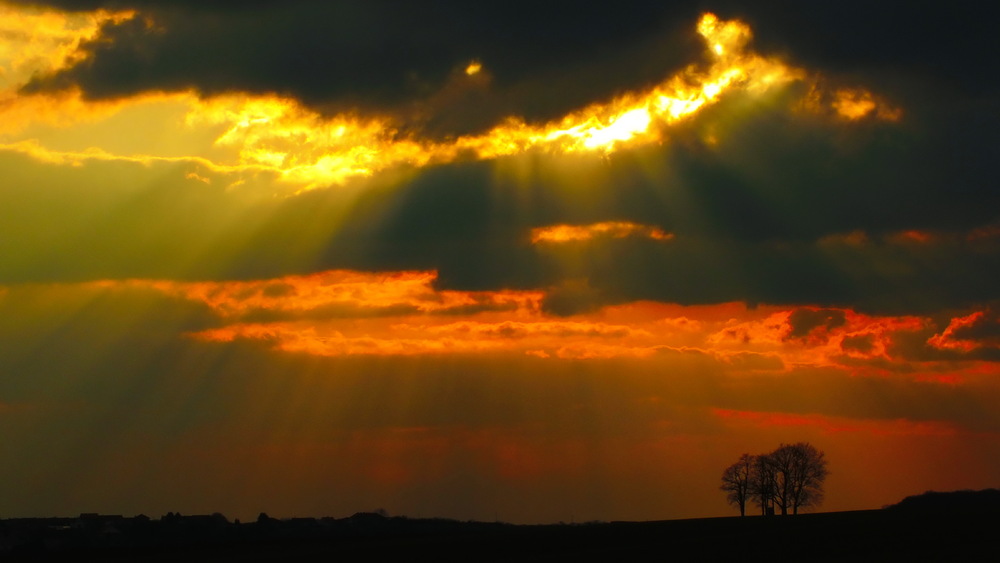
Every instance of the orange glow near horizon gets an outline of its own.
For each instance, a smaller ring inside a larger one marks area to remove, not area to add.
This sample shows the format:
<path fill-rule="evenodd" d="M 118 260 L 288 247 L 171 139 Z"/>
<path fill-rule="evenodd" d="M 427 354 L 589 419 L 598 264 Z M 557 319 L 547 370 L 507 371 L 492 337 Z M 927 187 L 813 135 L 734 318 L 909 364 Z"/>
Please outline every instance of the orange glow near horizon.
<path fill-rule="evenodd" d="M 34 74 L 48 75 L 82 60 L 81 42 L 95 39 L 102 23 L 118 23 L 136 17 L 135 12 L 96 12 L 71 16 L 50 11 L 37 16 L 5 6 L 0 13 L 0 27 L 22 26 L 24 18 L 39 17 L 50 23 L 42 27 L 51 39 L 40 41 L 11 32 L 7 39 L 7 52 L 29 49 L 43 62 L 28 69 L 26 59 L 14 57 L 5 61 L 11 83 L 2 114 L 10 117 L 0 129 L 0 150 L 19 152 L 46 162 L 78 165 L 88 160 L 117 160 L 148 164 L 156 162 L 188 162 L 196 174 L 200 168 L 223 174 L 267 172 L 299 191 L 340 184 L 399 166 L 420 167 L 463 159 L 494 159 L 534 150 L 556 153 L 586 153 L 605 154 L 634 145 L 664 142 L 666 128 L 699 112 L 733 90 L 756 95 L 795 81 L 812 80 L 804 71 L 789 67 L 779 60 L 763 57 L 749 50 L 750 28 L 738 20 L 724 21 L 705 13 L 696 26 L 710 53 L 711 63 L 705 68 L 691 65 L 645 91 L 626 93 L 612 100 L 584 107 L 549 123 L 531 124 L 514 115 L 484 133 L 436 142 L 400 132 L 406 127 L 395 118 L 354 114 L 323 116 L 294 99 L 271 95 L 231 93 L 199 99 L 193 92 L 151 93 L 105 102 L 84 101 L 78 92 L 24 95 L 15 91 Z M 217 132 L 211 152 L 190 155 L 149 152 L 120 153 L 94 145 L 71 149 L 50 147 L 34 138 L 18 138 L 11 135 L 35 122 L 66 128 L 84 119 L 97 120 L 153 98 L 167 99 L 186 110 L 185 125 Z M 832 105 L 845 119 L 857 119 L 874 111 L 885 118 L 876 99 L 864 89 L 839 90 Z M 473 60 L 464 70 L 470 77 L 482 71 L 482 63 Z"/>
<path fill-rule="evenodd" d="M 742 411 L 714 408 L 711 412 L 723 421 L 741 425 L 749 424 L 761 427 L 816 427 L 826 434 L 843 433 L 866 433 L 878 436 L 900 435 L 923 436 L 954 436 L 960 432 L 954 425 L 935 421 L 913 421 L 904 419 L 888 420 L 861 420 L 843 417 L 836 417 L 812 414 L 800 414 L 772 412 Z"/>

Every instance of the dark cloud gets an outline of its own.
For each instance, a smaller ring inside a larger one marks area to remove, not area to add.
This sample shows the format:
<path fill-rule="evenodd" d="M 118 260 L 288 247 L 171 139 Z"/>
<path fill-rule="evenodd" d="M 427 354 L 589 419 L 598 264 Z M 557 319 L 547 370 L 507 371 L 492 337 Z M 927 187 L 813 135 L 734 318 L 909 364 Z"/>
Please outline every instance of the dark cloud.
<path fill-rule="evenodd" d="M 846 73 L 889 70 L 938 76 L 941 84 L 996 92 L 997 79 L 987 63 L 998 42 L 991 26 L 999 9 L 978 3 L 952 2 L 946 10 L 929 4 L 849 1 L 813 6 L 787 2 L 658 2 L 627 0 L 611 8 L 599 2 L 507 2 L 488 6 L 448 0 L 414 3 L 357 1 L 332 3 L 300 1 L 197 2 L 179 1 L 33 2 L 73 9 L 134 7 L 153 15 L 166 30 L 158 35 L 133 25 L 107 30 L 115 43 L 94 49 L 95 59 L 62 77 L 80 83 L 95 96 L 118 95 L 144 89 L 172 88 L 182 84 L 210 91 L 228 88 L 289 91 L 314 102 L 348 94 L 361 98 L 373 95 L 389 100 L 409 93 L 406 87 L 439 83 L 449 70 L 473 57 L 481 58 L 506 83 L 607 56 L 611 52 L 631 57 L 603 67 L 599 82 L 623 85 L 614 79 L 658 79 L 664 68 L 650 68 L 649 61 L 676 60 L 673 54 L 632 52 L 621 47 L 663 33 L 666 20 L 692 27 L 699 11 L 714 10 L 724 17 L 740 17 L 752 24 L 761 51 L 781 53 L 806 66 Z"/>
<path fill-rule="evenodd" d="M 414 3 L 380 1 L 296 2 L 91 1 L 87 2 L 37 2 L 76 9 L 135 7 L 148 17 L 105 28 L 102 39 L 87 46 L 88 60 L 53 76 L 38 76 L 25 91 L 59 89 L 76 84 L 91 98 L 120 97 L 147 90 L 194 89 L 207 95 L 227 91 L 273 92 L 294 96 L 319 109 L 331 112 L 354 108 L 402 116 L 404 125 L 439 137 L 483 130 L 509 114 L 533 120 L 553 119 L 581 106 L 659 81 L 677 69 L 701 59 L 703 48 L 693 29 L 700 12 L 713 9 L 722 17 L 740 17 L 753 25 L 757 50 L 779 55 L 803 67 L 846 79 L 861 80 L 895 94 L 912 92 L 914 78 L 927 82 L 920 87 L 987 99 L 997 92 L 998 79 L 988 56 L 1000 48 L 991 24 L 1000 9 L 960 3 L 943 10 L 930 5 L 849 1 L 814 6 L 785 3 L 627 0 L 612 7 L 596 2 L 510 2 L 489 5 L 448 0 Z M 478 87 L 460 84 L 461 70 L 472 59 L 481 60 L 487 70 Z"/>
<path fill-rule="evenodd" d="M 75 0 L 14 0 L 14 4 L 54 7 L 63 10 L 76 12 L 83 11 L 90 11 L 102 8 L 107 9 L 160 9 L 171 8 L 176 9 L 220 11 L 231 11 L 248 8 L 258 8 L 277 7 L 281 5 L 298 4 L 304 4 L 311 0 L 244 0 L 238 7 L 226 0 Z"/>
<path fill-rule="evenodd" d="M 931 370 L 946 374 L 957 371 L 963 363 L 974 361 L 1000 361 L 1000 347 L 992 346 L 987 339 L 981 340 L 972 340 L 976 345 L 971 348 L 942 346 L 942 335 L 953 319 L 965 317 L 980 311 L 985 302 L 987 308 L 996 306 L 996 299 L 986 298 L 963 309 L 943 309 L 926 315 L 929 321 L 921 330 L 903 330 L 894 332 L 887 348 L 887 353 L 894 361 L 887 369 L 902 371 L 914 371 L 914 362 L 938 362 L 937 366 Z M 955 343 L 956 339 L 950 336 L 944 339 L 944 343 Z"/>
<path fill-rule="evenodd" d="M 53 76 L 38 77 L 24 89 L 30 92 L 78 85 L 92 98 L 120 97 L 147 90 L 174 90 L 191 88 L 208 95 L 233 90 L 290 94 L 321 110 L 340 111 L 353 108 L 401 115 L 434 133 L 460 133 L 494 124 L 502 116 L 516 114 L 532 119 L 551 119 L 575 108 L 629 89 L 661 80 L 673 69 L 691 62 L 703 50 L 692 30 L 699 13 L 694 7 L 629 0 L 610 11 L 604 4 L 513 2 L 486 5 L 447 1 L 413 3 L 357 1 L 331 3 L 303 2 L 257 2 L 248 11 L 243 4 L 170 2 L 133 4 L 150 19 L 140 18 L 118 25 L 107 25 L 100 39 L 86 46 L 88 60 Z M 465 101 L 451 89 L 451 105 L 437 103 L 451 78 L 473 58 L 482 62 L 491 78 L 491 89 Z M 98 3 L 65 3 L 81 9 Z M 127 7 L 132 3 L 120 2 L 108 6 Z"/>
<path fill-rule="evenodd" d="M 793 310 L 789 317 L 789 322 L 791 329 L 787 338 L 805 338 L 816 329 L 829 330 L 843 326 L 846 322 L 846 316 L 844 310 L 834 309 L 816 309 L 801 308 Z"/>
<path fill-rule="evenodd" d="M 557 286 L 548 288 L 543 304 L 544 311 L 550 314 L 561 315 L 565 316 L 587 312 L 597 309 L 607 301 L 606 297 L 601 295 L 601 291 L 590 286 L 586 279 L 570 279 Z"/>
<path fill-rule="evenodd" d="M 870 334 L 862 334 L 860 335 L 844 337 L 841 342 L 841 348 L 845 351 L 849 352 L 851 351 L 863 354 L 868 354 L 872 352 L 874 348 L 874 335 Z"/>
<path fill-rule="evenodd" d="M 995 311 L 987 309 L 979 316 L 974 319 L 968 324 L 960 327 L 953 331 L 951 337 L 957 340 L 967 340 L 975 342 L 978 345 L 983 345 L 991 347 L 1000 347 L 1000 316 Z"/>

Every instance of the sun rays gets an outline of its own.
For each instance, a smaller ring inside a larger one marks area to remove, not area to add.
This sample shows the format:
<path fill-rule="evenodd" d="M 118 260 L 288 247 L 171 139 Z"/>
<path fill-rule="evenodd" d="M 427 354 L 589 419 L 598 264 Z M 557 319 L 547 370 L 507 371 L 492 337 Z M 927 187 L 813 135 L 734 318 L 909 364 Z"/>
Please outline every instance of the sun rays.
<path fill-rule="evenodd" d="M 980 486 L 998 470 L 1000 323 L 995 286 L 1000 240 L 991 176 L 995 129 L 982 101 L 959 112 L 931 78 L 854 68 L 842 51 L 823 59 L 807 41 L 749 8 L 745 21 L 660 3 L 631 4 L 664 19 L 625 34 L 606 13 L 546 21 L 466 2 L 443 20 L 392 21 L 430 9 L 389 2 L 225 4 L 157 3 L 133 10 L 58 10 L 43 2 L 0 2 L 0 417 L 14 463 L 0 468 L 9 496 L 0 495 L 0 511 L 225 511 L 229 515 L 349 513 L 381 506 L 403 514 L 492 519 L 495 511 L 522 522 L 567 518 L 560 510 L 573 505 L 577 517 L 636 519 L 719 515 L 717 471 L 735 452 L 802 439 L 821 444 L 831 457 L 831 509 L 868 508 L 941 483 Z M 495 27 L 500 20 L 524 24 L 522 36 Z M 900 480 L 899 459 L 922 468 Z M 862 495 L 851 492 L 870 477 L 881 480 Z M 965 468 L 939 462 L 951 454 L 969 462 Z"/>

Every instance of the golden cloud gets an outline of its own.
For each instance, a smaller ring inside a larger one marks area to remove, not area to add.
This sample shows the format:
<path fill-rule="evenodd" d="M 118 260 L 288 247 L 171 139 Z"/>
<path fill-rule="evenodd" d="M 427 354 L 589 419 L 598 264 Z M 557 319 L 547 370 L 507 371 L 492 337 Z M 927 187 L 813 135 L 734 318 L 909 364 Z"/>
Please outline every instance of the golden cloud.
<path fill-rule="evenodd" d="M 0 29 L 8 29 L 3 51 L 20 54 L 0 61 L 11 85 L 0 108 L 4 121 L 0 133 L 8 137 L 0 150 L 17 151 L 49 163 L 77 165 L 89 160 L 117 160 L 143 163 L 186 162 L 218 172 L 232 174 L 267 171 L 297 190 L 340 184 L 399 166 L 420 167 L 463 159 L 493 159 L 534 150 L 557 153 L 592 153 L 600 155 L 636 145 L 663 142 L 668 127 L 719 101 L 727 92 L 740 91 L 756 95 L 795 81 L 816 81 L 805 72 L 749 50 L 751 31 L 745 23 L 704 14 L 696 27 L 706 44 L 711 61 L 705 66 L 692 65 L 644 91 L 626 93 L 610 101 L 593 104 L 548 123 L 532 124 L 514 115 L 484 133 L 442 141 L 427 140 L 406 131 L 405 123 L 386 116 L 343 115 L 323 116 L 294 99 L 273 95 L 226 94 L 201 99 L 192 92 L 144 94 L 111 102 L 84 101 L 78 92 L 44 93 L 27 96 L 15 92 L 32 74 L 49 74 L 80 62 L 85 55 L 80 44 L 95 38 L 105 23 L 118 23 L 137 16 L 134 12 L 81 12 L 69 14 L 3 6 L 0 10 Z M 123 154 L 100 147 L 101 138 L 93 139 L 94 145 L 59 150 L 30 139 L 10 136 L 36 122 L 66 128 L 82 120 L 99 120 L 155 97 L 167 97 L 186 108 L 186 126 L 214 132 L 213 156 L 145 153 Z M 900 114 L 863 89 L 842 89 L 829 96 L 837 113 L 848 120 L 873 114 L 882 119 L 898 119 Z M 481 63 L 473 61 L 464 70 L 472 76 L 482 71 Z M 34 25 L 43 32 L 29 35 L 22 31 Z"/>
<path fill-rule="evenodd" d="M 531 230 L 531 240 L 532 244 L 545 243 L 559 243 L 583 241 L 587 241 L 597 238 L 646 238 L 659 241 L 668 241 L 674 238 L 673 233 L 668 233 L 657 227 L 622 221 L 611 221 L 584 225 L 569 225 L 563 224 L 536 228 Z"/>
<path fill-rule="evenodd" d="M 80 63 L 87 56 L 80 46 L 98 37 L 102 27 L 107 23 L 118 24 L 136 17 L 136 11 L 119 11 L 99 10 L 91 12 L 64 12 L 27 6 L 14 6 L 0 2 L 0 91 L 9 96 L 35 75 L 52 73 Z"/>

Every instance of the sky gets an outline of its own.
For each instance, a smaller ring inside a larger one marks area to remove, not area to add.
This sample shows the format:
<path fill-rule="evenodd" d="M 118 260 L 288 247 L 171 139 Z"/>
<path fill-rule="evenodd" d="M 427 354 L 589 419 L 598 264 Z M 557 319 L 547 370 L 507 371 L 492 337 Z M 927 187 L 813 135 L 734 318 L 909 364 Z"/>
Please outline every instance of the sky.
<path fill-rule="evenodd" d="M 719 488 L 722 470 L 740 457 L 804 440 L 824 452 L 830 469 L 822 511 L 877 508 L 925 491 L 1000 487 L 1000 188 L 1000 82 L 996 9 L 969 3 L 614 2 L 302 1 L 5 1 L 0 6 L 0 518 L 98 513 L 163 515 L 221 512 L 231 518 L 336 516 L 381 509 L 395 515 L 533 523 L 687 518 L 735 515 Z"/>

